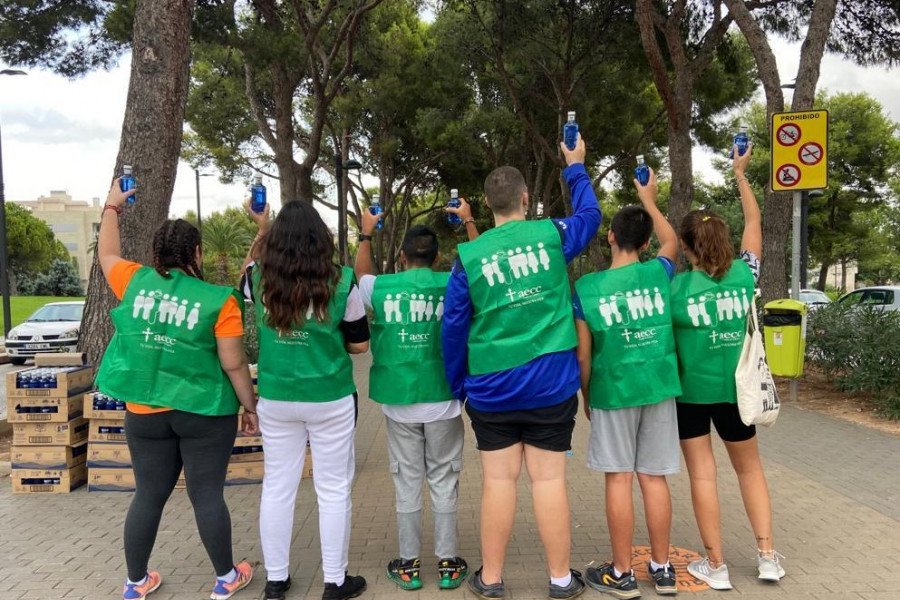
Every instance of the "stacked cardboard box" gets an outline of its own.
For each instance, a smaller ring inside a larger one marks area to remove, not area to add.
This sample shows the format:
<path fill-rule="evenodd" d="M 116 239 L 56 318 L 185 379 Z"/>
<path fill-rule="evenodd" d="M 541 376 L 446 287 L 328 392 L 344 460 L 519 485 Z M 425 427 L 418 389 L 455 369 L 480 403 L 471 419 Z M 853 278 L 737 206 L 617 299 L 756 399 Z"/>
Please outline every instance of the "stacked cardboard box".
<path fill-rule="evenodd" d="M 135 484 L 130 455 L 125 438 L 125 403 L 97 392 L 84 395 L 84 412 L 90 423 L 89 429 L 87 462 L 89 491 L 134 491 Z"/>
<path fill-rule="evenodd" d="M 86 468 L 88 423 L 83 414 L 83 398 L 93 379 L 93 368 L 84 364 L 84 355 L 80 354 L 36 355 L 34 368 L 7 374 L 7 418 L 13 429 L 13 442 L 11 450 L 11 476 L 13 493 L 67 493 L 85 483 L 87 476 Z"/>

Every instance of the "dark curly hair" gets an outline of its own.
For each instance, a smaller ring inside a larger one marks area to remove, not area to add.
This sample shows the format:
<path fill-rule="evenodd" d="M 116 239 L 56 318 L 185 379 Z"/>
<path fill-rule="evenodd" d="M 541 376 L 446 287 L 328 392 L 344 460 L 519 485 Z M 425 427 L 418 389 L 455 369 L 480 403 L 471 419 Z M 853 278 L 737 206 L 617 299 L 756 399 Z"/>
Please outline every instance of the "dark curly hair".
<path fill-rule="evenodd" d="M 315 319 L 321 322 L 329 320 L 327 309 L 342 271 L 335 262 L 335 247 L 332 234 L 318 213 L 309 203 L 296 201 L 285 204 L 265 236 L 260 242 L 257 257 L 261 278 L 261 300 L 266 309 L 268 326 L 280 331 L 286 331 L 303 325 L 311 305 Z"/>
<path fill-rule="evenodd" d="M 160 275 L 166 278 L 170 277 L 170 269 L 180 269 L 191 276 L 202 279 L 202 271 L 196 260 L 196 249 L 201 246 L 201 235 L 198 229 L 183 219 L 166 220 L 161 227 L 155 233 L 152 244 L 153 266 Z"/>

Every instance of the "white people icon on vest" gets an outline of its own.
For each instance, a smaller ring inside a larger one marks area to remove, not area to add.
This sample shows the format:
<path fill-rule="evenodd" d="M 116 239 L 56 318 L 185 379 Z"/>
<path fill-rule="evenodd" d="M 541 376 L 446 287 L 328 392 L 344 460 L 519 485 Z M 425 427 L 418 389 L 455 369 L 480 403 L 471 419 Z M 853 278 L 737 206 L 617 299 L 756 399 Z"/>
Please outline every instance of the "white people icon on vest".
<path fill-rule="evenodd" d="M 537 253 L 532 245 L 526 245 L 523 252 L 522 246 L 507 250 L 505 255 L 507 269 L 506 273 L 500 269 L 500 262 L 504 257 L 502 251 L 498 254 L 493 254 L 490 259 L 482 257 L 481 261 L 482 265 L 481 270 L 490 288 L 498 284 L 504 284 L 536 274 L 542 269 L 549 272 L 550 266 L 550 257 L 544 246 L 544 242 L 538 242 L 537 247 Z M 505 276 L 507 271 L 510 277 Z"/>
<path fill-rule="evenodd" d="M 687 312 L 693 327 L 712 326 L 725 321 L 743 320 L 750 310 L 750 303 L 746 289 L 741 289 L 740 297 L 737 290 L 727 290 L 723 292 L 711 293 L 705 293 L 695 297 L 688 298 Z"/>
<path fill-rule="evenodd" d="M 191 302 L 187 299 L 164 293 L 160 290 L 151 291 L 148 293 L 142 288 L 134 300 L 134 306 L 132 314 L 133 319 L 141 319 L 151 324 L 170 324 L 180 327 L 186 320 L 188 330 L 192 330 L 199 321 L 199 312 L 202 304 L 196 301 L 190 311 Z M 156 312 L 152 313 L 155 306 Z"/>
<path fill-rule="evenodd" d="M 386 294 L 383 303 L 383 309 L 385 316 L 385 322 L 390 323 L 403 324 L 423 322 L 441 321 L 444 313 L 444 296 L 440 296 L 435 300 L 436 296 L 405 292 L 397 294 Z M 405 313 L 402 308 L 408 309 Z"/>

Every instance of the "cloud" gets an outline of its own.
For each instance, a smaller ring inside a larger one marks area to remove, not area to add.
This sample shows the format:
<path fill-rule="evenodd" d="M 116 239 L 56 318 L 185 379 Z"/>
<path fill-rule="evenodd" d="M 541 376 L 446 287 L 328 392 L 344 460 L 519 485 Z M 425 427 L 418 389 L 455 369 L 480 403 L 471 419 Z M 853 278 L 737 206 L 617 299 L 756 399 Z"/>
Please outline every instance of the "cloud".
<path fill-rule="evenodd" d="M 2 114 L 3 133 L 8 140 L 16 139 L 34 144 L 80 144 L 96 142 L 117 144 L 120 136 L 120 126 L 114 126 L 110 123 L 105 123 L 66 114 L 55 109 L 42 107 L 27 108 L 16 106 Z"/>

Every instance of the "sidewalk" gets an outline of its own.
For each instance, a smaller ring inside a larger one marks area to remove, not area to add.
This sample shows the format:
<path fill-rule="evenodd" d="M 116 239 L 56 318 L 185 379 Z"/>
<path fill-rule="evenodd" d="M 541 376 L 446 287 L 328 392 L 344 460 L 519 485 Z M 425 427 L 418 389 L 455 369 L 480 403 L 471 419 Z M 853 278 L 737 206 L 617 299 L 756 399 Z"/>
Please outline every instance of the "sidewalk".
<path fill-rule="evenodd" d="M 900 597 L 900 475 L 900 439 L 804 410 L 784 407 L 778 425 L 759 434 L 774 503 L 777 550 L 785 555 L 786 578 L 777 586 L 762 585 L 756 580 L 755 547 L 734 477 L 721 444 L 717 443 L 725 552 L 735 590 L 722 596 L 754 600 L 837 599 L 894 600 Z M 132 494 L 76 492 L 58 496 L 12 496 L 7 478 L 0 481 L 0 600 L 119 598 L 124 572 L 121 525 Z M 434 560 L 425 550 L 422 592 L 401 592 L 383 575 L 385 563 L 396 553 L 392 484 L 388 471 L 383 418 L 378 407 L 365 399 L 368 356 L 356 360 L 357 381 L 361 384 L 353 531 L 350 552 L 350 570 L 365 576 L 369 586 L 362 599 L 445 600 L 449 598 L 474 598 L 467 590 L 437 592 Z M 208 598 L 213 574 L 198 537 L 186 493 L 176 489 L 166 509 L 151 565 L 163 574 L 164 584 L 151 598 L 161 600 Z M 568 474 L 573 523 L 573 568 L 609 557 L 601 475 L 584 467 L 588 425 L 579 419 Z M 523 480 L 515 532 L 509 548 L 505 579 L 510 600 L 547 598 L 547 578 L 526 484 Z M 295 514 L 291 575 L 294 583 L 287 599 L 320 598 L 322 591 L 315 498 L 310 481 L 303 480 Z M 460 550 L 474 571 L 479 565 L 480 468 L 471 433 L 467 428 L 465 463 L 460 485 Z M 226 488 L 233 521 L 235 557 L 261 561 L 257 527 L 259 486 Z M 670 479 L 674 510 L 672 544 L 696 551 L 701 549 L 692 510 L 686 473 Z M 266 574 L 261 567 L 249 589 L 235 598 L 261 599 Z M 646 544 L 646 531 L 638 501 L 636 544 Z M 653 588 L 641 583 L 645 599 L 656 597 Z M 703 590 L 700 597 L 712 598 L 724 593 Z M 586 590 L 584 598 L 600 598 L 596 591 Z M 427 522 L 425 548 L 432 544 Z"/>

